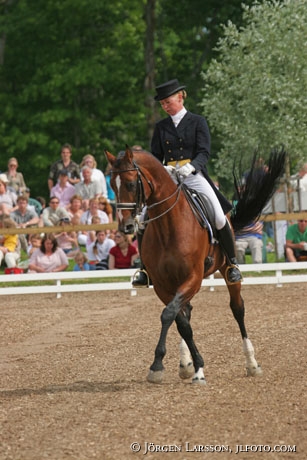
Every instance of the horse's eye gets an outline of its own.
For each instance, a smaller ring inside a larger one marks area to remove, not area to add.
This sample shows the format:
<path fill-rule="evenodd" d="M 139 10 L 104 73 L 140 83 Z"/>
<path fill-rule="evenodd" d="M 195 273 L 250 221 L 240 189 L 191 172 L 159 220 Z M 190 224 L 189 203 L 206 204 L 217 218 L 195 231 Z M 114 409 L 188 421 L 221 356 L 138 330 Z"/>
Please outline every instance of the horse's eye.
<path fill-rule="evenodd" d="M 126 184 L 125 185 L 128 192 L 135 192 L 136 190 L 136 181 L 132 181 L 130 182 L 126 182 Z"/>

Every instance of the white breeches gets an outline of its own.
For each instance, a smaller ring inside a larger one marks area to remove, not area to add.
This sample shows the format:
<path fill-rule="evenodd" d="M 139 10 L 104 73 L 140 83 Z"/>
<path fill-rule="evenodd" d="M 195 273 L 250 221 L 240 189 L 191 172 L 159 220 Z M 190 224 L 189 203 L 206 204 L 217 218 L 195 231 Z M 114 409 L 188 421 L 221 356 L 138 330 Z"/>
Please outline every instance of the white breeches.
<path fill-rule="evenodd" d="M 226 218 L 224 212 L 218 199 L 213 189 L 201 172 L 196 173 L 198 174 L 191 174 L 184 179 L 184 183 L 189 187 L 206 196 L 211 203 L 214 211 L 215 219 L 215 225 L 217 230 L 221 229 L 225 226 L 226 222 Z"/>

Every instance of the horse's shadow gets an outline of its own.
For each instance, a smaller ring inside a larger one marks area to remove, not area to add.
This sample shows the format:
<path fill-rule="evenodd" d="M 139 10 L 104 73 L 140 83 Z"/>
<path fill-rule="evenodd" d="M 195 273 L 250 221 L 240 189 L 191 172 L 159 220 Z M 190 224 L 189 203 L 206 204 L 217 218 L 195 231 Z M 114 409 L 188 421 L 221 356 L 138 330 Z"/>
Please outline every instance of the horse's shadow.
<path fill-rule="evenodd" d="M 75 393 L 113 393 L 127 390 L 131 388 L 131 383 L 134 385 L 146 385 L 146 382 L 142 381 L 135 381 L 130 383 L 124 382 L 100 382 L 79 381 L 67 384 L 58 384 L 49 385 L 39 388 L 19 388 L 11 390 L 4 390 L 0 391 L 0 398 L 17 398 L 27 396 L 53 394 L 68 392 Z"/>

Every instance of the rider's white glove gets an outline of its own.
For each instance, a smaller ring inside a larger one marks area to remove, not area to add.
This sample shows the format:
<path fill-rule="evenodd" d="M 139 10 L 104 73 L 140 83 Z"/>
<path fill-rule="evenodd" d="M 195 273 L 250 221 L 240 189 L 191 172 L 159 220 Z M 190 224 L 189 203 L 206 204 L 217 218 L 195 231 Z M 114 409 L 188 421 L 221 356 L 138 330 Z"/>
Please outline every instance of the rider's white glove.
<path fill-rule="evenodd" d="M 174 166 L 168 165 L 166 166 L 164 166 L 164 167 L 169 174 L 171 176 L 175 173 L 176 169 Z"/>
<path fill-rule="evenodd" d="M 181 176 L 186 177 L 188 176 L 195 171 L 194 165 L 193 167 L 190 163 L 188 163 L 183 166 L 179 168 L 178 172 Z"/>

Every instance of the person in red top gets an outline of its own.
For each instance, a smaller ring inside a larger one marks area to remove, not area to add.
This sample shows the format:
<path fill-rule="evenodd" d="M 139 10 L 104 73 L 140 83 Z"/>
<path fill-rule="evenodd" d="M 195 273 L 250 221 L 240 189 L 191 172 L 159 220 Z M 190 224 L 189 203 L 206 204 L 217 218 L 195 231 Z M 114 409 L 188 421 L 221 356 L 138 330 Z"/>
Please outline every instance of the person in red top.
<path fill-rule="evenodd" d="M 127 269 L 133 267 L 135 261 L 138 257 L 138 253 L 136 249 L 130 242 L 128 236 L 121 232 L 117 231 L 115 235 L 115 239 L 116 245 L 110 249 L 109 256 L 109 269 Z"/>

